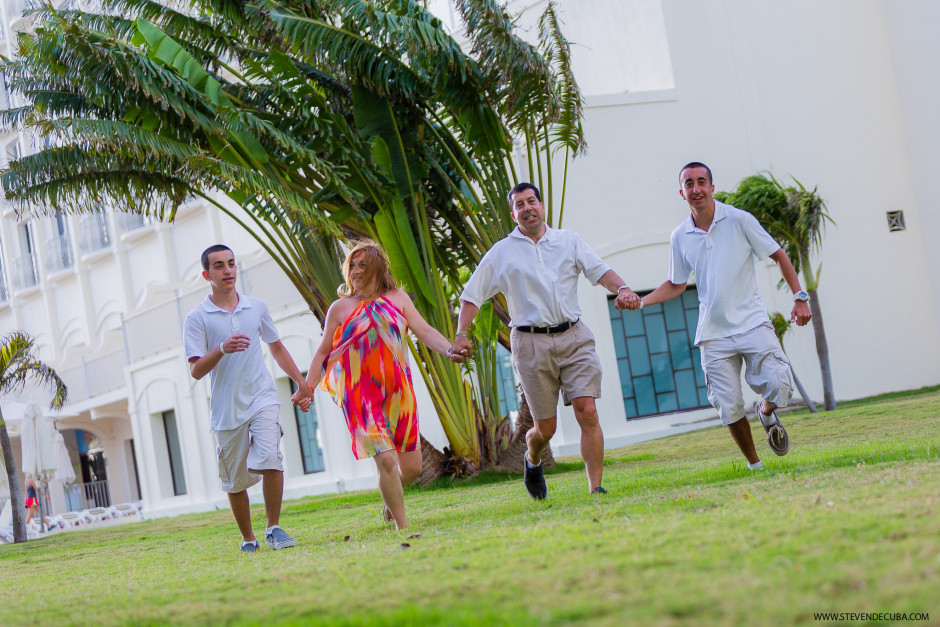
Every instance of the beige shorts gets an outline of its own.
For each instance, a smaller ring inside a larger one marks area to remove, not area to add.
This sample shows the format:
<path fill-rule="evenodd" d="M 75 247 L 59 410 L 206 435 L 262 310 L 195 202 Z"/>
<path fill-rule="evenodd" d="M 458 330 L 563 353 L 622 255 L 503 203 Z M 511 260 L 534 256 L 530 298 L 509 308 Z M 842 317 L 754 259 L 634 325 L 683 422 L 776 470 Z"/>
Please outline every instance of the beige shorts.
<path fill-rule="evenodd" d="M 781 407 L 786 406 L 792 397 L 794 382 L 790 364 L 769 322 L 747 332 L 729 337 L 703 341 L 699 345 L 709 400 L 718 411 L 723 424 L 727 426 L 741 419 L 745 415 L 741 377 L 742 362 L 745 367 L 744 377 L 749 386 L 764 399 Z"/>
<path fill-rule="evenodd" d="M 283 471 L 282 458 L 279 446 L 279 442 L 283 432 L 279 423 L 279 405 L 271 405 L 260 410 L 247 421 L 233 430 L 213 431 L 216 437 L 219 474 L 222 490 L 228 493 L 239 493 L 258 483 L 262 478 L 258 471 L 267 470 Z"/>
<path fill-rule="evenodd" d="M 601 398 L 601 365 L 595 350 L 595 339 L 584 323 L 578 322 L 568 330 L 557 334 L 542 334 L 519 331 L 513 327 L 510 335 L 513 364 L 519 377 L 532 417 L 541 420 L 554 418 L 557 412 L 558 392 L 562 390 L 564 405 L 571 405 L 572 399 L 582 397 Z"/>

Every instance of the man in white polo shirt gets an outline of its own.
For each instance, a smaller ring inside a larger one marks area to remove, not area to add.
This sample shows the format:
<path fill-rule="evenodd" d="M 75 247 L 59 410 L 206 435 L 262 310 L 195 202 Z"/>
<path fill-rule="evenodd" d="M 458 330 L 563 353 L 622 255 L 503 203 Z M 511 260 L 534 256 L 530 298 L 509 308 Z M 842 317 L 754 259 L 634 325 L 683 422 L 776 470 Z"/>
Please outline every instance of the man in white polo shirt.
<path fill-rule="evenodd" d="M 558 391 L 562 391 L 565 405 L 572 405 L 581 430 L 581 453 L 585 463 L 590 493 L 595 494 L 607 493 L 602 486 L 604 440 L 594 401 L 600 397 L 601 369 L 590 330 L 579 321 L 581 314 L 577 297 L 578 274 L 616 294 L 621 307 L 640 300 L 576 232 L 548 227 L 544 221 L 544 210 L 538 189 L 530 183 L 518 183 L 508 194 L 512 216 L 517 226 L 507 237 L 499 241 L 484 255 L 461 295 L 461 308 L 452 352 L 465 358 L 472 354 L 472 345 L 467 336 L 472 321 L 482 304 L 500 291 L 506 296 L 510 317 L 512 358 L 535 424 L 527 433 L 524 481 L 529 494 L 536 499 L 545 499 L 547 492 L 540 456 L 556 430 Z"/>
<path fill-rule="evenodd" d="M 279 422 L 279 404 L 272 376 L 265 365 L 260 341 L 266 342 L 276 362 L 299 387 L 290 400 L 306 412 L 312 400 L 312 391 L 280 340 L 265 302 L 236 292 L 237 268 L 232 250 L 223 245 L 214 245 L 204 251 L 201 258 L 204 278 L 209 281 L 212 293 L 188 314 L 184 324 L 184 347 L 193 377 L 198 380 L 210 373 L 210 404 L 211 426 L 217 440 L 219 473 L 223 491 L 227 492 L 232 511 L 242 537 L 241 551 L 254 552 L 259 546 L 252 529 L 247 489 L 262 480 L 267 524 L 265 535 L 266 544 L 273 549 L 293 547 L 296 541 L 278 526 L 283 488 L 283 467 L 279 444 L 282 432 Z"/>
<path fill-rule="evenodd" d="M 791 321 L 802 327 L 811 319 L 807 293 L 802 290 L 798 276 L 785 252 L 749 213 L 713 200 L 714 187 L 710 168 L 699 162 L 691 162 L 680 170 L 680 194 L 690 207 L 691 215 L 673 231 L 670 245 L 671 253 L 668 280 L 637 303 L 627 303 L 627 310 L 663 302 L 680 295 L 685 289 L 691 274 L 695 274 L 700 305 L 695 344 L 699 346 L 710 400 L 753 470 L 763 466 L 756 452 L 749 422 L 741 419 L 745 416 L 740 374 L 743 363 L 747 384 L 763 398 L 758 413 L 770 447 L 777 455 L 785 455 L 789 449 L 789 436 L 775 413 L 775 408 L 788 405 L 794 384 L 789 362 L 775 334 L 757 288 L 754 260 L 773 259 L 794 295 Z"/>

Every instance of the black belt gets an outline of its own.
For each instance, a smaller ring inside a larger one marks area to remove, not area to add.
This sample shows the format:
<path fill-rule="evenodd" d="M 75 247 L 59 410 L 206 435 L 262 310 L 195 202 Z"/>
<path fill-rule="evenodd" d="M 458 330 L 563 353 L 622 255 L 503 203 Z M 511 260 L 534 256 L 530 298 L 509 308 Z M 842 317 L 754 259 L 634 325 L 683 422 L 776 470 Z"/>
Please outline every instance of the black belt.
<path fill-rule="evenodd" d="M 552 334 L 562 333 L 577 324 L 579 320 L 572 321 L 568 321 L 558 325 L 545 327 L 531 326 L 519 326 L 515 327 L 516 330 L 529 333 Z"/>

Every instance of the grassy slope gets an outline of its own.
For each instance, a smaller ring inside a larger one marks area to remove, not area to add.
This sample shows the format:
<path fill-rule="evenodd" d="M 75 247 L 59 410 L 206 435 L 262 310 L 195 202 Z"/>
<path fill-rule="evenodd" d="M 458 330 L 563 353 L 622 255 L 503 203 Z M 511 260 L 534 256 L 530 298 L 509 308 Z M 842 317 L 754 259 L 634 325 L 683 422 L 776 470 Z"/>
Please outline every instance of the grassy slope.
<path fill-rule="evenodd" d="M 767 624 L 812 622 L 817 611 L 929 612 L 932 622 L 940 621 L 940 490 L 940 387 L 844 404 L 830 414 L 788 413 L 785 418 L 794 444 L 788 457 L 777 458 L 761 445 L 766 470 L 750 474 L 724 428 L 713 428 L 607 452 L 606 497 L 589 497 L 580 459 L 565 459 L 549 478 L 549 499 L 539 504 L 528 498 L 519 478 L 489 473 L 470 481 L 409 491 L 406 497 L 416 538 L 387 530 L 380 522 L 377 492 L 287 502 L 281 522 L 300 542 L 297 548 L 240 555 L 235 528 L 228 511 L 57 535 L 42 541 L 0 547 L 0 624 L 328 624 L 333 625 L 430 624 Z M 255 509 L 255 527 L 264 525 L 261 507 Z"/>

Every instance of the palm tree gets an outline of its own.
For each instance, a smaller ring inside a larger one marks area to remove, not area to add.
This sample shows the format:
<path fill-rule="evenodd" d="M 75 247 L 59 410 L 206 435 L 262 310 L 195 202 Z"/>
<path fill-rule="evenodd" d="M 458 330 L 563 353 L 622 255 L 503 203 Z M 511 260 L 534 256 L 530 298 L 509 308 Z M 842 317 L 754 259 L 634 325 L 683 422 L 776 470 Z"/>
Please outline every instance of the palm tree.
<path fill-rule="evenodd" d="M 812 265 L 812 255 L 819 251 L 827 222 L 835 224 L 828 213 L 825 201 L 817 194 L 817 189 L 809 190 L 799 181 L 793 177 L 795 186 L 785 186 L 769 173 L 750 176 L 742 180 L 734 191 L 715 193 L 716 199 L 752 213 L 771 236 L 781 244 L 797 271 L 802 274 L 804 287 L 810 296 L 810 305 L 817 352 L 823 381 L 824 409 L 830 411 L 836 408 L 829 354 L 818 291 L 821 269 L 821 264 L 814 269 Z"/>
<path fill-rule="evenodd" d="M 785 353 L 785 348 L 783 342 L 783 337 L 792 327 L 792 322 L 785 316 L 780 311 L 769 314 L 770 320 L 781 347 Z M 810 412 L 813 413 L 818 413 L 818 409 L 791 365 L 791 371 L 796 385 Z"/>
<path fill-rule="evenodd" d="M 502 196 L 518 178 L 511 157 L 513 136 L 525 140 L 530 171 L 548 194 L 549 217 L 554 210 L 552 156 L 559 149 L 572 156 L 583 150 L 580 95 L 571 74 L 567 45 L 550 2 L 542 19 L 538 49 L 522 41 L 501 6 L 490 0 L 460 0 L 457 5 L 474 48 L 465 53 L 421 3 L 409 0 L 248 1 L 196 0 L 186 14 L 149 0 L 105 0 L 103 13 L 39 8 L 34 32 L 18 36 L 17 58 L 0 67 L 11 89 L 25 97 L 27 104 L 0 114 L 0 124 L 45 136 L 49 147 L 11 162 L 0 178 L 9 199 L 22 210 L 90 211 L 109 201 L 169 221 L 187 194 L 199 195 L 248 229 L 288 275 L 321 323 L 341 279 L 337 267 L 345 239 L 371 236 L 388 250 L 394 274 L 414 296 L 421 315 L 445 334 L 452 333 L 461 268 L 472 267 L 513 225 Z M 480 467 L 486 431 L 497 428 L 486 377 L 467 380 L 460 368 L 425 348 L 411 346 L 454 453 Z M 506 341 L 505 306 L 496 303 L 497 323 L 475 331 L 480 342 Z M 556 201 L 561 222 L 564 195 Z M 232 202 L 217 201 L 219 190 Z"/>
<path fill-rule="evenodd" d="M 54 370 L 33 356 L 34 341 L 31 337 L 21 331 L 14 331 L 0 340 L 0 395 L 7 394 L 23 388 L 28 379 L 32 378 L 42 385 L 51 387 L 54 391 L 50 407 L 61 408 L 67 397 L 67 388 Z M 0 409 L 0 445 L 5 463 L 8 481 L 10 486 L 13 523 L 14 542 L 25 542 L 27 538 L 23 512 L 24 507 L 18 474 L 6 425 Z"/>

